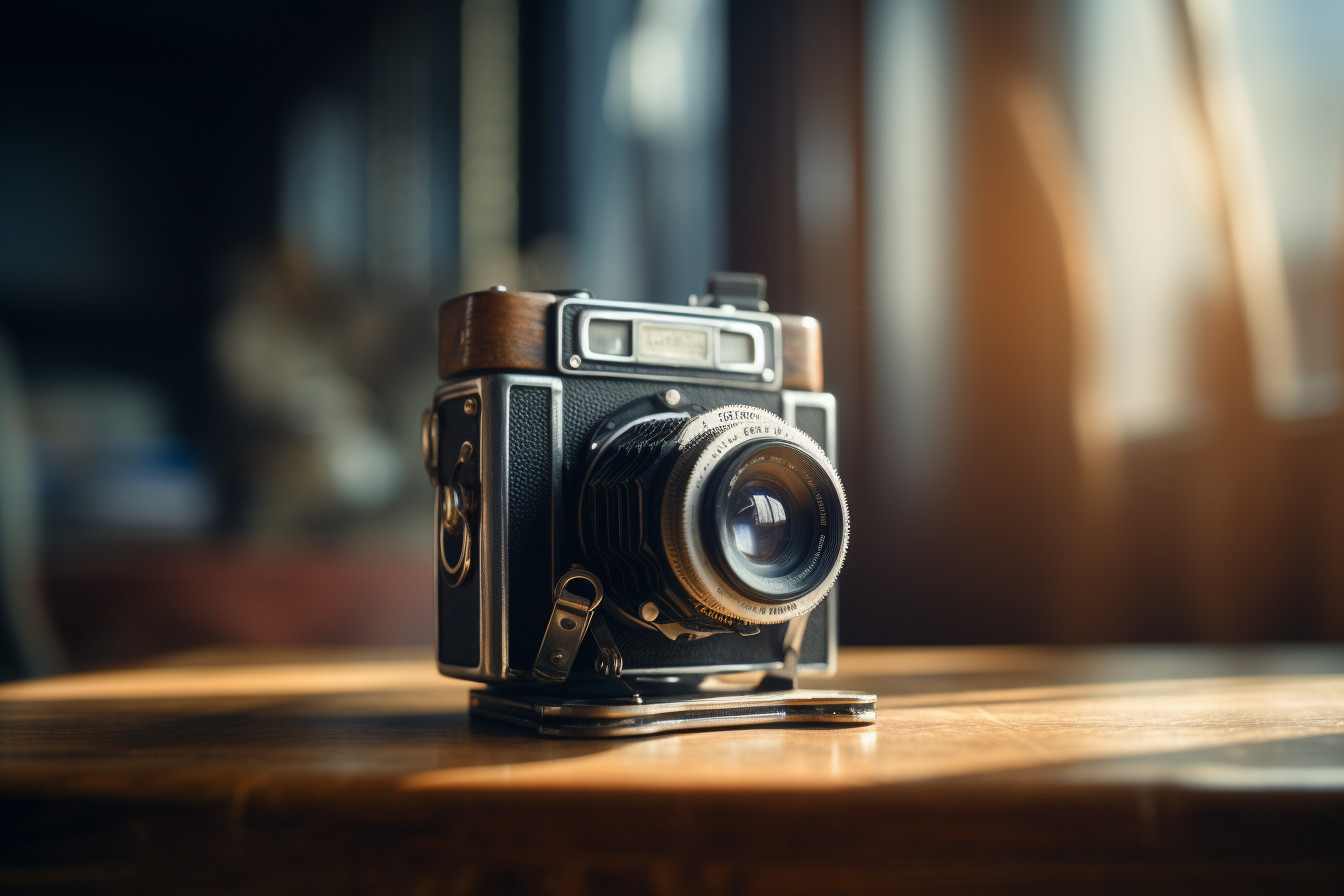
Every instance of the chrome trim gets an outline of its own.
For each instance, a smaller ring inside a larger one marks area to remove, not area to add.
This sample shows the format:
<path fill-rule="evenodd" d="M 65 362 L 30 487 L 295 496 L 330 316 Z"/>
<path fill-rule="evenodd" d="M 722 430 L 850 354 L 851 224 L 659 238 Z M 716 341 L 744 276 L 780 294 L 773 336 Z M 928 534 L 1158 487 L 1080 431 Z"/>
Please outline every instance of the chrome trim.
<path fill-rule="evenodd" d="M 757 663 L 736 663 L 690 666 L 656 667 L 626 667 L 622 673 L 622 677 L 674 677 L 690 675 L 712 675 L 751 672 L 769 672 L 783 669 L 785 665 L 783 658 Z M 821 671 L 827 667 L 820 664 L 800 664 L 798 668 L 809 671 Z M 716 637 L 741 637 L 730 633 L 713 636 Z M 755 637 L 764 637 L 764 633 Z"/>
<path fill-rule="evenodd" d="M 747 327 L 734 323 L 725 323 L 718 328 L 720 338 L 723 332 L 746 333 L 752 337 L 753 353 L 757 360 L 750 363 L 722 361 L 722 338 L 715 339 L 714 350 L 716 369 L 732 372 L 753 373 L 762 373 L 764 369 L 764 339 L 763 330 L 753 326 Z M 772 378 L 778 375 L 772 369 Z"/>
<path fill-rule="evenodd" d="M 651 302 L 623 301 L 567 296 L 562 298 L 559 305 L 578 304 L 588 307 L 646 313 L 656 315 L 683 316 L 695 318 L 708 318 L 718 320 L 736 320 L 755 321 L 763 323 L 778 323 L 777 315 L 767 312 L 743 311 L 721 306 L 692 306 Z"/>
<path fill-rule="evenodd" d="M 554 352 L 556 367 L 567 375 L 604 376 L 616 378 L 667 381 L 677 379 L 666 371 L 678 367 L 687 368 L 687 382 L 774 391 L 779 389 L 782 372 L 782 325 L 776 315 L 716 307 L 686 307 L 648 303 L 618 302 L 578 298 L 566 298 L 557 303 Z M 701 365 L 663 363 L 639 358 L 637 326 L 642 321 L 660 321 L 670 325 L 703 326 L 711 331 L 710 346 L 711 362 Z M 587 324 L 594 319 L 631 320 L 631 356 L 609 355 L 590 351 Z M 583 309 L 576 316 L 575 348 L 579 358 L 634 367 L 642 364 L 661 366 L 664 370 L 656 372 L 593 370 L 573 366 L 564 351 L 566 310 L 572 306 Z M 751 365 L 720 362 L 720 342 L 716 333 L 723 330 L 751 335 L 757 359 Z M 750 374 L 753 379 L 734 379 L 703 375 L 700 371 Z M 766 363 L 767 347 L 770 364 Z"/>
<path fill-rule="evenodd" d="M 833 690 L 778 690 L 720 693 L 706 692 L 676 696 L 647 696 L 637 699 L 626 697 L 588 699 L 568 698 L 553 691 L 484 688 L 470 693 L 470 715 L 518 725 L 545 735 L 604 738 L 654 734 L 668 731 L 788 723 L 843 725 L 868 724 L 877 721 L 875 694 Z"/>
<path fill-rule="evenodd" d="M 552 471 L 551 480 L 552 484 L 551 571 L 550 579 L 554 582 L 568 567 L 560 554 L 564 507 L 563 506 L 563 455 L 564 451 L 563 380 L 558 377 L 551 380 L 552 396 Z"/>
<path fill-rule="evenodd" d="M 581 312 L 577 317 L 579 352 L 581 359 L 590 359 L 623 363 L 635 363 L 635 355 L 633 315 L 620 315 L 604 312 Z M 617 320 L 631 323 L 630 355 L 616 355 L 592 351 L 590 339 L 590 323 L 595 320 Z"/>
<path fill-rule="evenodd" d="M 702 317 L 692 318 L 684 322 L 644 312 L 599 310 L 585 310 L 577 315 L 578 342 L 580 358 L 620 364 L 642 364 L 666 366 L 689 366 L 705 369 L 752 374 L 761 374 L 765 368 L 765 322 L 738 320 L 709 320 Z M 647 326 L 653 324 L 696 329 L 707 333 L 708 357 L 702 361 L 651 356 L 640 350 L 640 332 Z M 596 352 L 591 348 L 590 328 L 593 321 L 612 321 L 630 324 L 631 340 L 629 355 L 618 355 Z M 727 362 L 722 359 L 721 334 L 726 332 L 750 336 L 753 348 L 754 362 Z"/>
<path fill-rule="evenodd" d="M 838 473 L 836 404 L 835 396 L 831 393 L 789 390 L 781 390 L 782 414 L 786 422 L 797 427 L 796 412 L 798 407 L 815 407 L 824 410 L 826 414 L 825 440 L 822 446 Z M 830 677 L 837 673 L 838 634 L 837 585 L 828 598 L 823 601 L 827 620 L 827 643 L 825 664 L 800 664 L 799 669 L 810 671 L 822 671 Z"/>
<path fill-rule="evenodd" d="M 483 538 L 480 578 L 483 586 L 482 627 L 482 665 L 484 674 L 492 680 L 504 680 L 507 667 L 508 579 L 507 549 L 508 545 L 508 388 L 497 376 L 482 377 L 482 495 L 491 494 L 491 499 L 482 501 L 481 525 Z"/>

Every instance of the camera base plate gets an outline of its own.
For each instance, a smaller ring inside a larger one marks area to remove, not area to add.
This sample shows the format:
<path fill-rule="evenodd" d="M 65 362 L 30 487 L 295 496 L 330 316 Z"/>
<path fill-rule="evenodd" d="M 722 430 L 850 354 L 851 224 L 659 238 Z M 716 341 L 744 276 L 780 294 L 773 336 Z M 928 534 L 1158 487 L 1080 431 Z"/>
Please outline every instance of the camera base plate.
<path fill-rule="evenodd" d="M 546 736 L 599 738 L 646 735 L 676 731 L 775 724 L 857 725 L 876 721 L 875 695 L 863 692 L 817 689 L 755 690 L 709 693 L 580 698 L 549 690 L 488 687 L 470 692 L 470 716 L 521 726 Z"/>

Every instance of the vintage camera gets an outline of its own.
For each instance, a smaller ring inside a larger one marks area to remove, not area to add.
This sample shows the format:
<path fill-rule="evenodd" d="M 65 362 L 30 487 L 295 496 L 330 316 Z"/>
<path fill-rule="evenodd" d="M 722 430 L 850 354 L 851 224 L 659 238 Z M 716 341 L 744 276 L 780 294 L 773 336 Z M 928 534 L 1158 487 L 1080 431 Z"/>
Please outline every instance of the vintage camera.
<path fill-rule="evenodd" d="M 677 727 L 787 720 L 856 722 L 872 718 L 872 695 L 794 689 L 797 669 L 834 670 L 836 600 L 830 595 L 845 557 L 850 521 L 843 487 L 830 460 L 835 448 L 835 400 L 822 390 L 820 330 L 815 319 L 766 313 L 763 277 L 721 273 L 687 306 L 595 300 L 587 291 L 521 292 L 499 287 L 450 299 L 440 307 L 439 386 L 424 422 L 424 461 L 435 491 L 436 649 L 441 673 L 493 685 L 472 694 L 472 712 L 561 734 L 634 733 Z M 706 675 L 764 672 L 762 684 L 748 691 L 708 690 Z"/>

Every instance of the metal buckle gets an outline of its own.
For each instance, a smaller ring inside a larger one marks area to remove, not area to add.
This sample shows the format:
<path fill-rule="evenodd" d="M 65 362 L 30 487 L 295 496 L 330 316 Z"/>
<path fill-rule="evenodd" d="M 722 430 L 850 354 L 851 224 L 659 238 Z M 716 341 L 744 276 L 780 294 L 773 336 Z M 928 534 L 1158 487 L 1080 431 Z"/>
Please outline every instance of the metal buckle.
<path fill-rule="evenodd" d="M 554 590 L 554 607 L 545 631 L 533 668 L 534 679 L 548 683 L 561 683 L 567 679 L 582 641 L 604 594 L 600 581 L 589 571 L 576 564 L 557 580 Z M 580 582 L 586 583 L 590 595 L 575 590 L 573 586 Z"/>
<path fill-rule="evenodd" d="M 476 509 L 475 493 L 459 482 L 459 473 L 463 465 L 473 454 L 473 445 L 465 440 L 460 447 L 457 460 L 446 481 L 442 481 L 438 464 L 439 450 L 439 413 L 427 409 L 422 420 L 422 448 L 424 467 L 435 493 L 436 534 L 439 563 L 449 588 L 461 587 L 470 569 L 474 526 L 468 513 Z M 450 562 L 445 552 L 445 536 L 461 536 L 461 547 L 457 560 Z M 475 397 L 468 397 L 463 404 L 463 412 L 474 416 L 479 405 Z"/>
<path fill-rule="evenodd" d="M 447 577 L 446 583 L 449 588 L 459 588 L 470 570 L 473 526 L 467 511 L 474 510 L 474 495 L 458 481 L 458 474 L 462 466 L 470 457 L 473 451 L 471 443 L 464 441 L 460 447 L 457 460 L 446 482 L 436 488 L 436 512 L 438 535 L 438 552 L 441 569 Z M 457 561 L 450 562 L 445 553 L 445 536 L 461 536 L 461 547 Z"/>

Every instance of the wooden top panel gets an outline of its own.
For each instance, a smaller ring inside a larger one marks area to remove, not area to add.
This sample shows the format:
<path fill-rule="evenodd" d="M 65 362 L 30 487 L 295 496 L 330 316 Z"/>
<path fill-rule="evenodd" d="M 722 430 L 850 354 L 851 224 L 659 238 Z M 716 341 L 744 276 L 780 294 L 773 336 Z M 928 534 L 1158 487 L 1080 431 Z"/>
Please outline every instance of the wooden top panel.
<path fill-rule="evenodd" d="M 552 369 L 551 307 L 557 302 L 557 296 L 547 293 L 500 291 L 473 292 L 446 301 L 440 306 L 438 372 L 441 379 L 448 379 L 467 372 L 496 369 L 543 371 Z M 809 391 L 821 391 L 823 387 L 821 327 L 814 318 L 780 314 L 782 337 L 782 388 Z"/>
<path fill-rule="evenodd" d="M 806 391 L 823 391 L 824 385 L 821 329 L 817 319 L 807 316 L 780 314 L 783 347 L 782 352 L 783 374 L 781 380 L 784 388 Z"/>
<path fill-rule="evenodd" d="M 146 862 L 189 840 L 213 862 L 243 850 L 262 864 L 311 857 L 324 836 L 349 851 L 309 870 L 321 880 L 357 860 L 396 857 L 400 886 L 451 861 L 486 880 L 519 883 L 527 868 L 568 867 L 577 883 L 561 892 L 596 890 L 609 872 L 627 883 L 664 873 L 690 887 L 748 878 L 793 892 L 839 871 L 831 890 L 862 890 L 882 882 L 936 871 L 972 887 L 982 871 L 997 881 L 1096 882 L 1088 875 L 1121 862 L 1146 881 L 1181 868 L 1316 883 L 1343 874 L 1338 840 L 1344 833 L 1344 649 L 1061 650 L 982 648 L 846 650 L 834 685 L 874 690 L 879 696 L 879 723 L 861 728 L 779 728 L 685 733 L 614 742 L 550 740 L 466 720 L 466 684 L 439 677 L 425 652 L 199 653 L 136 669 L 0 686 L 0 798 L 17 809 L 2 826 L 8 849 L 0 881 L 24 882 L 24 861 L 92 863 L 147 881 L 161 880 Z M 193 864 L 169 865 L 190 878 Z"/>
<path fill-rule="evenodd" d="M 483 291 L 457 297 L 444 302 L 439 312 L 439 377 L 446 380 L 463 372 L 486 369 L 545 370 L 551 368 L 548 352 L 551 342 L 548 325 L 549 309 L 557 300 L 553 294 L 503 291 Z"/>

